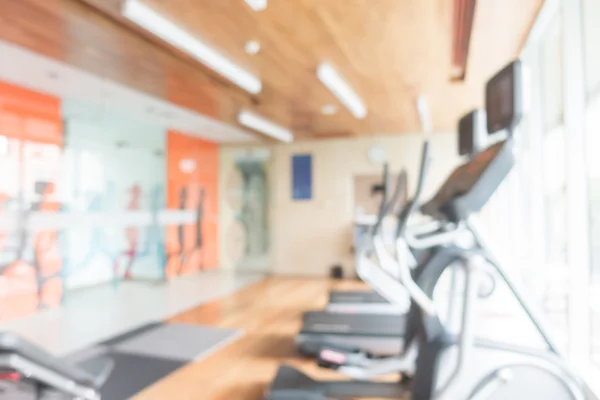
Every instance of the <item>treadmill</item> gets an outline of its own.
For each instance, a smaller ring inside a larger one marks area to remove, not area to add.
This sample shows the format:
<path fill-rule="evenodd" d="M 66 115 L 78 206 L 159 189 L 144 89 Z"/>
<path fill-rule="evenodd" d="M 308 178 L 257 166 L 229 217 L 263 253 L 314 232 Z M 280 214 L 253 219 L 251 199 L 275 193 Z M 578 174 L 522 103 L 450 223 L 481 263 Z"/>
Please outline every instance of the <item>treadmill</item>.
<path fill-rule="evenodd" d="M 101 400 L 100 389 L 109 376 L 114 366 L 114 362 L 110 357 L 98 356 L 73 364 L 58 358 L 13 333 L 5 332 L 0 332 L 0 396 L 7 399 L 47 399 L 66 400 L 70 399 L 91 400 Z"/>
<path fill-rule="evenodd" d="M 381 357 L 397 355 L 403 352 L 406 323 L 406 314 L 410 305 L 410 300 L 405 290 L 401 289 L 395 304 L 400 308 L 405 309 L 403 313 L 368 312 L 356 313 L 333 313 L 325 311 L 309 311 L 304 313 L 301 330 L 296 338 L 297 347 L 300 353 L 307 356 L 318 356 L 323 349 L 333 349 L 363 354 L 369 357 Z M 481 136 L 485 131 L 485 111 L 475 110 L 464 116 L 458 124 L 459 136 L 458 144 L 460 154 L 471 157 L 480 151 L 485 141 Z M 426 282 L 431 277 L 427 275 L 417 279 L 420 274 L 429 274 L 431 264 L 437 263 L 446 256 L 437 254 L 437 248 L 425 250 L 418 261 L 413 257 L 412 250 L 403 252 L 412 257 L 408 264 L 421 266 L 414 270 L 415 280 Z M 440 233 L 440 223 L 434 222 L 410 228 L 411 234 L 421 238 Z M 388 201 L 383 204 L 379 213 L 378 224 L 374 229 L 379 229 L 382 218 L 397 201 L 398 185 L 395 192 Z M 398 216 L 400 221 L 413 206 L 415 199 L 401 209 Z M 375 286 L 373 302 L 383 297 Z M 422 163 L 420 173 L 421 177 L 425 172 L 423 169 L 426 165 Z M 404 228 L 398 225 L 397 237 Z M 388 271 L 393 277 L 398 271 Z M 368 297 L 370 292 L 365 292 L 362 296 Z M 349 293 L 347 299 L 351 298 L 353 294 Z"/>

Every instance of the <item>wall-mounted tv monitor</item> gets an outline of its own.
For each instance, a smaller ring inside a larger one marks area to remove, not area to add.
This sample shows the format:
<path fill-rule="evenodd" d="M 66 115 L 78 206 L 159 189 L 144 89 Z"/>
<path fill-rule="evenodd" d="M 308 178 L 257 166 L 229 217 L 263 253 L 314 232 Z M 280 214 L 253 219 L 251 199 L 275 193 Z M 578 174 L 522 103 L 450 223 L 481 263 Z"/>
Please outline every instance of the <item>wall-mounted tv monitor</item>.
<path fill-rule="evenodd" d="M 459 151 L 460 156 L 476 154 L 485 148 L 487 140 L 486 123 L 485 124 L 486 115 L 485 111 L 477 109 L 470 112 L 461 118 L 458 125 Z"/>
<path fill-rule="evenodd" d="M 517 60 L 508 65 L 487 82 L 486 90 L 487 131 L 491 134 L 506 129 L 511 129 L 518 124 L 523 114 L 522 79 L 522 67 L 521 62 Z"/>

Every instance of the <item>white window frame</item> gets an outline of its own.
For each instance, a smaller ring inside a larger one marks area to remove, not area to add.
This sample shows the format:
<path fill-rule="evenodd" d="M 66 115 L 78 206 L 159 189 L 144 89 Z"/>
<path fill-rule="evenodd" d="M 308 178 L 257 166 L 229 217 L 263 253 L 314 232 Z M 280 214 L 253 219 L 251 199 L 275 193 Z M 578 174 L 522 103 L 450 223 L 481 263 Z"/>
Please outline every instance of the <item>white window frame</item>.
<path fill-rule="evenodd" d="M 546 0 L 537 18 L 524 47 L 528 62 L 533 66 L 539 66 L 540 58 L 537 49 L 546 30 L 562 6 L 563 52 L 563 93 L 566 163 L 567 227 L 567 254 L 570 276 L 568 301 L 569 340 L 568 359 L 579 370 L 588 384 L 596 394 L 600 396 L 600 368 L 592 364 L 590 358 L 591 332 L 589 303 L 590 274 L 591 266 L 589 228 L 589 202 L 585 152 L 586 131 L 585 120 L 586 96 L 582 20 L 583 4 L 581 0 Z M 532 106 L 530 113 L 529 129 L 532 134 L 530 151 L 534 152 L 542 147 L 538 133 L 542 130 L 541 102 L 539 97 L 540 77 L 530 76 L 534 90 L 531 94 Z M 544 195 L 541 187 L 531 187 L 534 196 Z M 532 223 L 543 225 L 539 216 L 531 215 Z M 538 168 L 541 161 L 536 153 L 534 160 L 534 168 Z M 531 243 L 536 251 L 544 250 L 540 243 Z"/>

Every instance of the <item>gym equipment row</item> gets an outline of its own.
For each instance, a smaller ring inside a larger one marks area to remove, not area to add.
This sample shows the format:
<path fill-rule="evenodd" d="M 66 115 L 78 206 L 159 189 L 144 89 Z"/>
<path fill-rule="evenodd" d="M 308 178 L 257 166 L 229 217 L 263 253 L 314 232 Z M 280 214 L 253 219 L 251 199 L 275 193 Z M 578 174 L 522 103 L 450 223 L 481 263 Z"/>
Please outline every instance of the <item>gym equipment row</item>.
<path fill-rule="evenodd" d="M 301 352 L 316 355 L 320 366 L 334 369 L 354 379 L 350 381 L 317 381 L 290 366 L 281 366 L 267 393 L 268 400 L 315 400 L 361 398 L 409 398 L 415 400 L 584 399 L 582 384 L 569 367 L 543 324 L 501 266 L 481 231 L 476 217 L 516 165 L 514 133 L 522 117 L 522 68 L 519 60 L 509 64 L 488 81 L 485 89 L 486 111 L 474 111 L 459 121 L 459 152 L 470 155 L 468 161 L 454 169 L 430 201 L 422 203 L 421 197 L 430 163 L 429 144 L 424 144 L 417 188 L 412 199 L 396 211 L 397 225 L 395 244 L 391 251 L 382 235 L 382 219 L 396 207 L 398 189 L 384 201 L 367 243 L 359 249 L 357 273 L 375 292 L 365 294 L 367 301 L 400 305 L 411 299 L 407 313 L 356 313 L 308 312 L 297 342 Z M 490 279 L 503 281 L 543 340 L 546 348 L 542 350 L 496 342 L 476 337 L 473 327 L 477 317 L 475 310 L 479 300 L 488 296 L 496 284 L 489 285 Z M 454 276 L 447 300 L 449 313 L 460 310 L 459 328 L 455 330 L 434 299 L 434 291 L 446 270 Z M 483 150 L 482 130 L 491 136 L 503 131 L 507 136 Z M 397 372 L 402 376 L 399 382 L 375 382 L 370 379 Z M 418 213 L 429 218 L 426 224 L 413 224 Z M 457 293 L 462 302 L 453 304 Z M 387 186 L 387 171 L 382 185 Z M 345 296 L 335 293 L 337 300 Z M 462 278 L 462 285 L 455 283 Z"/>

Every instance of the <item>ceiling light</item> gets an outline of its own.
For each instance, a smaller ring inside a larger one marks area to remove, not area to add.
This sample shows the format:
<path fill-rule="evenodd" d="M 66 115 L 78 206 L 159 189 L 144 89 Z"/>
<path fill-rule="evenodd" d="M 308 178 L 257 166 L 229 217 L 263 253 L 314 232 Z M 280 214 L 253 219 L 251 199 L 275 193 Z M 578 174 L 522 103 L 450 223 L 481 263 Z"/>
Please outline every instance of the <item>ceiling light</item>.
<path fill-rule="evenodd" d="M 244 47 L 244 48 L 246 52 L 247 53 L 251 55 L 255 55 L 260 51 L 261 47 L 260 43 L 256 40 L 251 40 L 247 42 L 246 43 Z"/>
<path fill-rule="evenodd" d="M 427 99 L 424 95 L 420 95 L 417 99 L 417 103 L 416 105 L 422 130 L 425 133 L 431 133 L 433 129 L 431 115 L 429 105 Z"/>
<path fill-rule="evenodd" d="M 262 89 L 262 84 L 259 78 L 235 64 L 231 61 L 196 38 L 142 3 L 138 0 L 127 0 L 123 9 L 123 15 L 130 20 L 168 43 L 189 54 L 207 66 L 245 90 L 253 94 L 258 94 Z"/>
<path fill-rule="evenodd" d="M 289 143 L 293 141 L 293 135 L 291 131 L 276 124 L 250 111 L 241 111 L 238 115 L 238 122 L 244 126 L 260 132 L 271 137 L 284 142 Z"/>
<path fill-rule="evenodd" d="M 321 113 L 324 115 L 334 115 L 336 112 L 337 114 L 337 106 L 336 106 L 332 104 L 327 104 L 329 105 L 324 105 L 321 109 Z"/>
<path fill-rule="evenodd" d="M 255 11 L 260 12 L 258 11 L 263 11 L 267 6 L 267 0 L 245 0 L 248 5 Z"/>
<path fill-rule="evenodd" d="M 364 119 L 367 114 L 367 110 L 362 100 L 338 72 L 327 62 L 322 62 L 317 69 L 317 75 L 319 79 L 351 112 L 357 119 Z"/>

